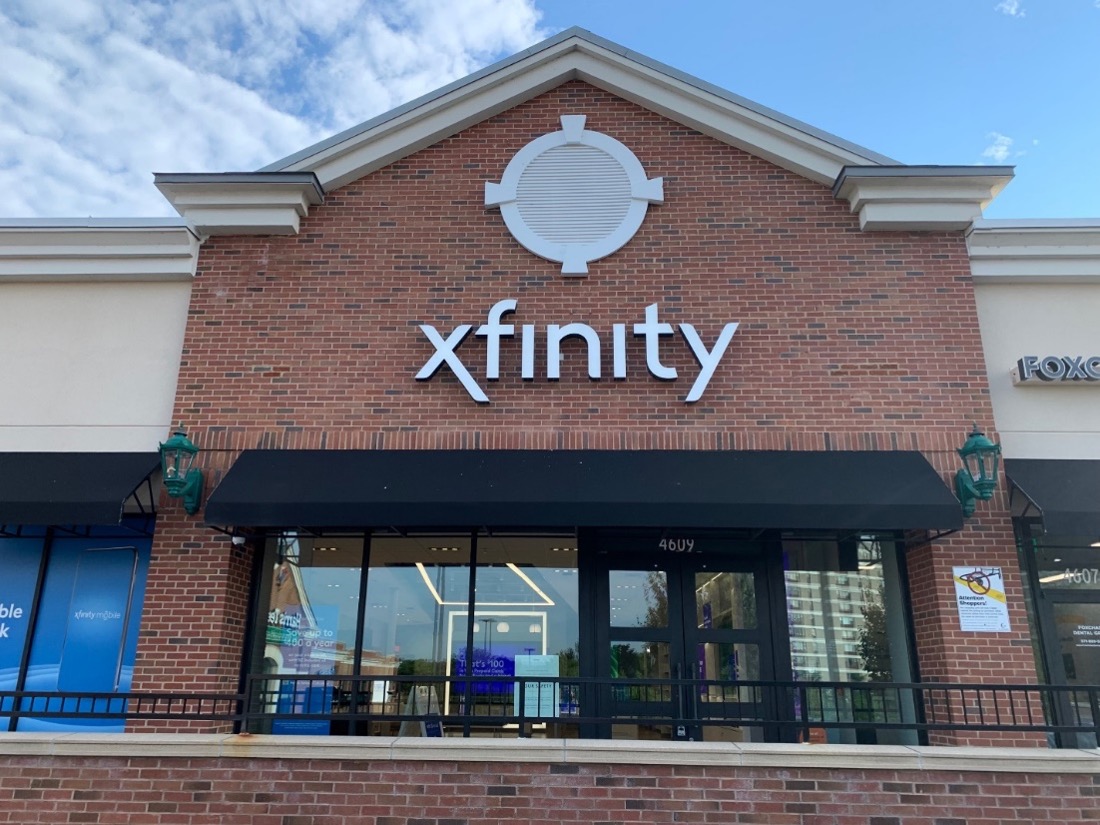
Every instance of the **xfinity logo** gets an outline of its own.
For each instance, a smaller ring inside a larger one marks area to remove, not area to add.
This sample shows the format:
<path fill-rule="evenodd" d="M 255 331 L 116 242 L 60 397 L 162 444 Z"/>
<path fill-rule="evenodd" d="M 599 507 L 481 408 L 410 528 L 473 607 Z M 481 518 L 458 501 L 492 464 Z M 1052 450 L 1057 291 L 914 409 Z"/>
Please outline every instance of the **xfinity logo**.
<path fill-rule="evenodd" d="M 1080 356 L 1025 356 L 1017 361 L 1016 376 L 1017 383 L 1023 383 L 1036 379 L 1045 382 L 1093 382 L 1100 381 L 1100 356 L 1095 355 L 1090 357 Z"/>
<path fill-rule="evenodd" d="M 436 350 L 415 377 L 420 381 L 429 380 L 444 364 L 448 366 L 472 398 L 479 403 L 489 403 L 489 398 L 469 372 L 458 354 L 458 350 L 474 328 L 471 324 L 458 325 L 448 334 L 441 334 L 433 325 L 421 324 L 420 329 Z M 568 338 L 580 338 L 586 342 L 588 374 L 594 381 L 601 378 L 601 350 L 603 343 L 598 332 L 584 323 L 546 324 L 543 334 L 546 356 L 546 377 L 550 380 L 560 379 L 561 343 Z M 678 324 L 680 333 L 699 364 L 699 371 L 684 401 L 692 404 L 700 399 L 738 327 L 738 323 L 727 323 L 712 346 L 708 348 L 691 324 Z M 498 301 L 489 311 L 486 323 L 478 326 L 474 336 L 485 339 L 485 377 L 490 381 L 499 380 L 502 340 L 516 337 L 516 325 L 503 323 L 504 315 L 517 311 L 516 299 Z M 661 380 L 677 380 L 677 370 L 661 363 L 661 339 L 675 335 L 674 325 L 658 321 L 658 304 L 646 306 L 644 321 L 633 325 L 633 335 L 645 340 L 646 366 L 650 374 Z M 525 324 L 520 327 L 520 349 L 521 379 L 528 381 L 535 379 L 536 325 Z M 627 324 L 617 323 L 611 327 L 612 378 L 623 379 L 627 376 L 626 346 Z"/>

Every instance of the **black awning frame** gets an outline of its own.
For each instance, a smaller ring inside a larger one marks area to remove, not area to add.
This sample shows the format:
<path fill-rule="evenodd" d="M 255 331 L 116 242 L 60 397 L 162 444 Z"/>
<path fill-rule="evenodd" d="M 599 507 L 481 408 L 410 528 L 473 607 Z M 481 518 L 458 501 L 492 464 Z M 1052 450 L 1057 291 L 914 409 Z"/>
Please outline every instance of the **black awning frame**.
<path fill-rule="evenodd" d="M 639 528 L 804 530 L 866 532 L 909 530 L 955 531 L 962 526 L 961 507 L 941 477 L 920 453 L 839 451 L 527 451 L 395 450 L 391 451 L 245 450 L 207 501 L 205 522 L 231 531 L 255 528 L 303 528 L 330 532 L 388 527 L 426 530 L 488 526 L 495 529 Z"/>
<path fill-rule="evenodd" d="M 1025 510 L 1015 518 L 1038 518 L 1045 534 L 1100 539 L 1100 460 L 1068 459 L 1009 459 L 1004 461 L 1005 474 L 1010 483 L 1010 498 L 1018 490 L 1027 502 Z M 1032 507 L 1037 515 L 1028 514 Z"/>
<path fill-rule="evenodd" d="M 86 535 L 93 526 L 116 526 L 143 534 L 151 534 L 156 515 L 156 492 L 151 478 L 160 466 L 159 453 L 55 453 L 29 452 L 25 453 L 0 453 L 0 535 L 21 535 L 23 525 L 51 526 L 76 535 Z M 135 515 L 142 520 L 142 527 L 123 524 L 127 505 L 133 502 Z"/>

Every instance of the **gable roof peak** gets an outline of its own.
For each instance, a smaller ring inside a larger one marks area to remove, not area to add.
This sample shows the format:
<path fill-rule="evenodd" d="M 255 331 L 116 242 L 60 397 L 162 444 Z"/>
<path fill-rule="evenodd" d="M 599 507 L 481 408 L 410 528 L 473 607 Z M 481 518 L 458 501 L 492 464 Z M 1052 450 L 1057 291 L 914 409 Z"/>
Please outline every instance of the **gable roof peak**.
<path fill-rule="evenodd" d="M 1013 174 L 1007 167 L 908 167 L 635 52 L 575 26 L 501 61 L 294 154 L 255 173 L 214 176 L 203 174 L 157 175 L 156 184 L 199 235 L 297 233 L 300 219 L 331 190 L 349 183 L 572 80 L 581 81 L 832 189 L 835 196 L 849 201 L 864 230 L 954 231 L 967 229 Z"/>
<path fill-rule="evenodd" d="M 831 186 L 844 165 L 896 164 L 893 160 L 760 105 L 577 27 L 571 27 L 525 50 L 271 164 L 262 172 L 313 171 L 326 190 L 341 186 L 571 80 L 581 80 L 820 183 Z"/>

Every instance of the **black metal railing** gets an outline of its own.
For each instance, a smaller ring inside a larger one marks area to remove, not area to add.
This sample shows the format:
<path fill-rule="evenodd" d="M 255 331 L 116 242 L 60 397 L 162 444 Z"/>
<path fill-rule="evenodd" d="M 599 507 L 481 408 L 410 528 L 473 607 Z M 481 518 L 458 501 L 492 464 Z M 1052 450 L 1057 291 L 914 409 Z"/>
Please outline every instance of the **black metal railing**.
<path fill-rule="evenodd" d="M 254 675 L 247 678 L 242 694 L 168 693 L 88 694 L 0 691 L 0 720 L 7 720 L 9 729 L 24 729 L 19 720 L 171 720 L 221 722 L 249 732 L 405 736 L 543 736 L 886 743 L 924 743 L 938 731 L 1041 733 L 1052 746 L 1095 747 L 1100 740 L 1100 686 L 989 685 L 933 683 L 793 682 L 490 676 L 322 676 Z"/>
<path fill-rule="evenodd" d="M 244 695 L 234 693 L 154 693 L 148 692 L 114 693 L 100 692 L 88 693 L 32 691 L 0 691 L 0 719 L 16 723 L 21 719 L 64 720 L 163 720 L 220 721 L 238 724 L 243 720 Z"/>

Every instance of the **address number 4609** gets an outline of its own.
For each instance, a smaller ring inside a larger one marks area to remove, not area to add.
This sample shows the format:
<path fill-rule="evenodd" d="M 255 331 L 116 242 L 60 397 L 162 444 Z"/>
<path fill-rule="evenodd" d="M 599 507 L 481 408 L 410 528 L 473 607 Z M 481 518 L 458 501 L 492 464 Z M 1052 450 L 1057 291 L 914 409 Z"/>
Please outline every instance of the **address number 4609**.
<path fill-rule="evenodd" d="M 670 552 L 691 552 L 694 550 L 695 542 L 693 538 L 662 538 L 658 543 L 659 550 Z"/>

